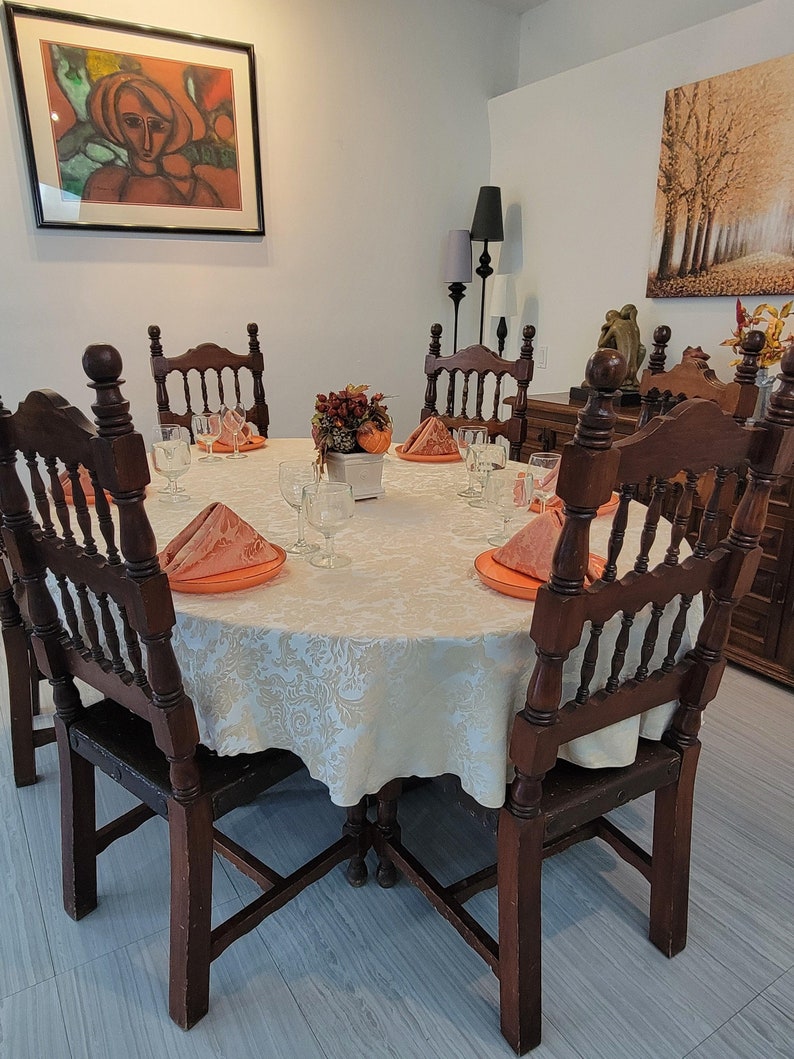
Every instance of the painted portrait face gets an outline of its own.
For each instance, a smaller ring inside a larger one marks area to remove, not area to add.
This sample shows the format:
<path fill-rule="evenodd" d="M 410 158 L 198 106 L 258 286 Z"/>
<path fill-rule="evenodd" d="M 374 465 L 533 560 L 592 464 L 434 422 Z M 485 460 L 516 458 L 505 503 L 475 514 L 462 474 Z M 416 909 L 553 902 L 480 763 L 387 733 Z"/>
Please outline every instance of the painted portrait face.
<path fill-rule="evenodd" d="M 117 101 L 117 108 L 120 130 L 131 156 L 145 162 L 153 162 L 158 159 L 169 140 L 173 129 L 173 119 L 158 113 L 143 99 L 139 93 L 130 88 L 123 88 L 119 94 Z"/>

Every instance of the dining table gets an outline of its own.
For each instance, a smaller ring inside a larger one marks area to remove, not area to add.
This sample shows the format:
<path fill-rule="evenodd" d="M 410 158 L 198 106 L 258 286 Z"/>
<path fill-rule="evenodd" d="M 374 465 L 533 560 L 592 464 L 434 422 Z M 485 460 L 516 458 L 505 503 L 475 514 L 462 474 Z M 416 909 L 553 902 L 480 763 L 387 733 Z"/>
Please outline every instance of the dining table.
<path fill-rule="evenodd" d="M 174 644 L 186 688 L 195 705 L 202 744 L 224 755 L 278 748 L 293 751 L 328 789 L 333 803 L 350 808 L 397 777 L 456 775 L 465 791 L 486 809 L 502 806 L 511 771 L 507 748 L 513 717 L 523 706 L 535 655 L 531 632 L 534 602 L 503 594 L 482 582 L 473 565 L 502 521 L 495 510 L 474 507 L 458 495 L 467 482 L 463 461 L 430 462 L 401 459 L 392 448 L 383 459 L 383 496 L 356 502 L 354 517 L 338 535 L 335 547 L 353 560 L 346 568 L 322 569 L 289 555 L 277 575 L 261 584 L 234 591 L 201 594 L 173 591 L 176 620 Z M 191 470 L 180 480 L 189 499 L 181 503 L 161 502 L 157 477 L 149 488 L 146 507 L 160 549 L 207 505 L 220 500 L 272 543 L 286 548 L 296 538 L 297 514 L 279 494 L 279 463 L 316 457 L 312 440 L 273 438 L 242 460 L 203 461 L 193 445 Z M 587 767 L 620 766 L 633 761 L 639 736 L 659 739 L 676 705 L 668 704 L 563 747 L 560 755 Z M 647 509 L 633 501 L 622 556 L 633 563 Z M 605 556 L 612 516 L 596 517 L 590 530 L 592 552 Z M 583 643 L 566 663 L 563 698 L 572 698 L 577 688 Z M 638 664 L 644 624 L 642 612 L 635 619 L 624 671 Z M 702 612 L 696 599 L 688 623 L 696 629 Z M 593 686 L 605 675 L 609 659 L 600 659 Z M 320 537 L 307 526 L 307 537 L 319 543 Z M 663 624 L 658 643 L 667 643 Z"/>

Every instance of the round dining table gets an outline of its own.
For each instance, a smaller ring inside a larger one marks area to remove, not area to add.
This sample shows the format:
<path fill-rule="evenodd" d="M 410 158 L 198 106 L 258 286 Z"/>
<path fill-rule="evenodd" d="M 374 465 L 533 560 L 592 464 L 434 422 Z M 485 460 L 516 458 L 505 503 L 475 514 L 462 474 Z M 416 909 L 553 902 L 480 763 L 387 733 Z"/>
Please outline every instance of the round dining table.
<path fill-rule="evenodd" d="M 530 634 L 534 603 L 502 594 L 481 582 L 473 563 L 502 522 L 496 511 L 471 506 L 456 494 L 467 484 L 463 462 L 428 463 L 400 459 L 392 448 L 383 460 L 383 497 L 355 502 L 355 516 L 337 536 L 336 549 L 352 558 L 350 566 L 325 570 L 290 555 L 276 576 L 253 588 L 212 594 L 173 593 L 177 621 L 174 643 L 187 691 L 195 703 L 202 743 L 222 754 L 248 753 L 272 747 L 293 750 L 339 806 L 352 806 L 396 777 L 456 775 L 465 791 L 486 808 L 501 807 L 510 773 L 507 749 L 513 715 L 523 707 L 535 650 Z M 285 548 L 296 539 L 297 515 L 279 494 L 279 462 L 316 457 L 310 439 L 271 439 L 243 460 L 202 461 L 193 446 L 191 469 L 181 481 L 190 499 L 178 505 L 160 501 L 158 478 L 149 488 L 146 508 L 161 548 L 210 502 L 221 501 L 271 542 Z M 562 755 L 586 767 L 621 766 L 633 760 L 639 735 L 659 739 L 675 707 L 671 703 L 568 745 Z M 645 508 L 633 503 L 623 554 L 631 562 L 637 553 Z M 595 519 L 590 536 L 593 551 L 605 556 L 611 515 Z M 635 619 L 625 672 L 638 662 L 644 625 L 641 614 Z M 566 665 L 565 698 L 573 696 L 578 682 L 582 645 Z M 321 544 L 320 536 L 307 527 L 307 538 Z M 694 605 L 689 626 L 701 616 Z"/>

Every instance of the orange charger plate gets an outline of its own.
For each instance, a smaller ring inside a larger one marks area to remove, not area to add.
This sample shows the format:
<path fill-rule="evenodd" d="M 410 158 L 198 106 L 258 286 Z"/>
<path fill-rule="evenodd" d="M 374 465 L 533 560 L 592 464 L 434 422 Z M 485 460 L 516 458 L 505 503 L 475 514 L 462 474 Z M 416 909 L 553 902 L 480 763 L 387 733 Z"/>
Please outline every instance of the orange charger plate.
<path fill-rule="evenodd" d="M 545 582 L 502 565 L 492 557 L 497 549 L 493 548 L 479 554 L 474 561 L 474 567 L 481 581 L 487 586 L 502 594 L 525 600 L 534 600 L 539 589 Z M 590 558 L 592 565 L 601 573 L 605 564 L 605 559 L 591 553 Z"/>
<path fill-rule="evenodd" d="M 238 449 L 242 452 L 258 449 L 262 447 L 266 444 L 266 438 L 259 436 L 255 436 L 241 443 L 238 443 Z M 213 445 L 213 453 L 232 453 L 234 450 L 233 445 L 228 445 L 217 440 Z"/>
<path fill-rule="evenodd" d="M 169 578 L 169 584 L 174 591 L 187 593 L 206 594 L 229 592 L 249 588 L 262 584 L 276 576 L 284 565 L 286 560 L 286 551 L 274 544 L 277 554 L 275 558 L 267 562 L 236 571 L 230 571 L 204 578 L 180 580 Z"/>
<path fill-rule="evenodd" d="M 401 459 L 408 461 L 430 463 L 438 463 L 461 462 L 462 458 L 459 453 L 452 453 L 436 455 L 422 455 L 404 454 L 402 450 L 402 445 L 395 446 L 395 454 Z"/>

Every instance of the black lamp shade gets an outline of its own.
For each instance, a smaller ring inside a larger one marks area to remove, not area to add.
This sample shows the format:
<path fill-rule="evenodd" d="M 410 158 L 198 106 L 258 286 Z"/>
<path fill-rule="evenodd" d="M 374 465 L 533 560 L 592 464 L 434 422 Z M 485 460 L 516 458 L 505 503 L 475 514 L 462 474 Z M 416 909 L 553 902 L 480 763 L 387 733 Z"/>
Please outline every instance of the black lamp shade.
<path fill-rule="evenodd" d="M 501 242 L 504 238 L 501 198 L 501 188 L 493 186 L 484 186 L 480 188 L 470 233 L 471 241 L 492 241 Z"/>

